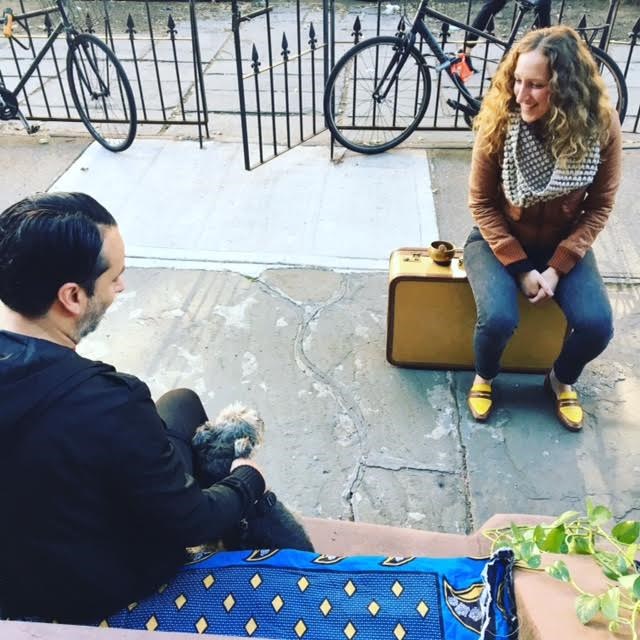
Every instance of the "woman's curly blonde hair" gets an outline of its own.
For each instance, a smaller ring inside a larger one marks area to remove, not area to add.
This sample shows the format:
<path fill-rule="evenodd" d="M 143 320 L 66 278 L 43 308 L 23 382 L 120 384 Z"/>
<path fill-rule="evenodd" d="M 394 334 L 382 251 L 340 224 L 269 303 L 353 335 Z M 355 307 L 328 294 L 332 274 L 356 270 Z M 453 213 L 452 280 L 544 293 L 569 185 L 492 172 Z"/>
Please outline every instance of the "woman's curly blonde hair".
<path fill-rule="evenodd" d="M 582 160 L 595 140 L 606 144 L 612 113 L 612 109 L 607 90 L 588 48 L 575 30 L 565 26 L 554 26 L 529 32 L 511 49 L 499 67 L 488 92 L 483 99 L 481 111 L 474 121 L 474 129 L 480 133 L 488 153 L 502 152 L 510 115 L 520 110 L 514 95 L 514 73 L 520 55 L 535 50 L 539 51 L 548 59 L 550 72 L 551 106 L 545 118 L 545 136 L 554 159 L 562 164 L 571 159 Z"/>

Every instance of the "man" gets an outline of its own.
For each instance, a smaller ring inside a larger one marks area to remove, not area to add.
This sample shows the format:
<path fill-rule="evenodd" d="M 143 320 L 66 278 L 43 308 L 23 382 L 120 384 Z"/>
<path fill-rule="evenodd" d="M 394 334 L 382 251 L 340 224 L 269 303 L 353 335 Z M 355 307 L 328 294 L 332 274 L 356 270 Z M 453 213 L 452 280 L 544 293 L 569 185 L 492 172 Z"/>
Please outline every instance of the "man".
<path fill-rule="evenodd" d="M 265 481 L 251 460 L 234 460 L 229 477 L 210 487 L 200 488 L 192 477 L 191 438 L 196 427 L 207 419 L 198 397 L 188 389 L 169 392 L 154 405 L 146 384 L 105 364 L 83 358 L 74 351 L 81 338 L 96 329 L 104 313 L 124 287 L 124 245 L 114 218 L 90 196 L 77 193 L 42 194 L 20 201 L 0 214 L 0 325 L 0 504 L 3 512 L 0 528 L 0 609 L 8 618 L 39 617 L 67 622 L 94 622 L 149 594 L 173 576 L 185 559 L 185 548 L 216 539 L 240 521 L 265 491 Z"/>

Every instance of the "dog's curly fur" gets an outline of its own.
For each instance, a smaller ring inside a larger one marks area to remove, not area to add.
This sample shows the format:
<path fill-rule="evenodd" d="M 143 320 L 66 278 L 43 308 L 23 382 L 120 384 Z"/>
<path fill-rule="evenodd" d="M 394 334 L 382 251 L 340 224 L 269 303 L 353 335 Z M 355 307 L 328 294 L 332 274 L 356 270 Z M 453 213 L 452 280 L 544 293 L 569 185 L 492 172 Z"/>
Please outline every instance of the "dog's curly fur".
<path fill-rule="evenodd" d="M 209 486 L 229 475 L 232 461 L 236 458 L 250 458 L 257 447 L 264 441 L 264 422 L 255 410 L 250 409 L 239 403 L 235 403 L 223 409 L 214 422 L 206 422 L 197 429 L 192 442 L 195 458 L 195 474 L 201 486 Z M 303 527 L 286 507 L 275 496 L 272 492 L 267 492 L 263 498 L 258 501 L 251 513 L 223 538 L 222 545 L 225 549 L 265 549 L 288 548 L 313 551 L 313 546 Z"/>

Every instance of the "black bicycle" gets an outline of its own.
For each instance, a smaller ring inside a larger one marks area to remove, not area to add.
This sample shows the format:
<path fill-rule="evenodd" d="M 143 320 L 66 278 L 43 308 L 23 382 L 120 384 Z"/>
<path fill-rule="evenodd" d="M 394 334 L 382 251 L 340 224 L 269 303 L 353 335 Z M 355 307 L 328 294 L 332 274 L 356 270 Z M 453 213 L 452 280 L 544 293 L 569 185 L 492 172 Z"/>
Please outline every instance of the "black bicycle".
<path fill-rule="evenodd" d="M 135 137 L 137 126 L 136 108 L 131 85 L 121 64 L 111 49 L 95 35 L 80 32 L 73 26 L 67 0 L 55 0 L 55 6 L 15 15 L 11 9 L 5 9 L 0 22 L 5 36 L 24 49 L 29 49 L 13 32 L 17 24 L 28 34 L 27 20 L 49 14 L 59 14 L 60 20 L 14 89 L 10 90 L 0 81 L 0 120 L 18 119 L 29 133 L 35 133 L 40 128 L 29 123 L 19 107 L 18 96 L 60 34 L 65 33 L 67 45 L 66 70 L 71 97 L 80 118 L 93 137 L 104 147 L 114 152 L 126 150 L 132 143 Z"/>
<path fill-rule="evenodd" d="M 462 61 L 459 54 L 445 52 L 425 22 L 426 16 L 480 37 L 503 49 L 503 57 L 514 43 L 525 15 L 536 8 L 535 0 L 517 0 L 518 11 L 508 38 L 504 40 L 454 19 L 428 7 L 428 0 L 422 0 L 409 30 L 395 36 L 377 36 L 358 43 L 339 60 L 329 76 L 324 92 L 324 111 L 328 128 L 342 145 L 356 152 L 372 154 L 388 150 L 405 140 L 419 125 L 427 109 L 431 94 L 430 67 L 423 51 L 425 44 L 437 61 L 436 73 L 445 72 L 457 90 L 462 100 L 447 99 L 449 106 L 462 113 L 469 127 L 480 109 L 481 99 L 474 97 L 458 73 L 451 68 Z M 587 43 L 604 79 L 622 123 L 627 110 L 627 88 L 621 70 L 608 54 L 594 45 L 582 29 L 582 35 Z"/>

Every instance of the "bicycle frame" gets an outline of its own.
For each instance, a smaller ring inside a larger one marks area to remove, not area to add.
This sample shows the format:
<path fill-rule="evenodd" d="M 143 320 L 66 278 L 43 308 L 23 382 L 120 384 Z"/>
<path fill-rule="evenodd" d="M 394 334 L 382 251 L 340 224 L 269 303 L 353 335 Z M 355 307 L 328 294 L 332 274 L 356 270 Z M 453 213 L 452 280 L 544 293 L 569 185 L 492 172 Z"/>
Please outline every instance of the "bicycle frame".
<path fill-rule="evenodd" d="M 13 16 L 13 20 L 19 24 L 25 31 L 29 31 L 28 26 L 23 21 L 29 19 L 53 13 L 59 13 L 62 19 L 48 38 L 39 52 L 24 73 L 15 88 L 10 91 L 16 96 L 20 93 L 37 68 L 44 57 L 52 46 L 54 42 L 63 31 L 68 31 L 72 28 L 68 19 L 62 0 L 56 0 L 56 5 L 42 9 Z"/>
<path fill-rule="evenodd" d="M 394 58 L 383 74 L 374 92 L 374 98 L 378 100 L 385 99 L 409 55 L 409 49 L 415 44 L 416 35 L 420 35 L 439 63 L 436 67 L 436 72 L 445 71 L 453 83 L 471 106 L 469 115 L 475 115 L 480 106 L 478 100 L 471 95 L 463 81 L 455 74 L 451 72 L 450 67 L 453 59 L 445 53 L 441 46 L 425 22 L 425 17 L 430 17 L 486 40 L 503 48 L 505 52 L 510 49 L 514 42 L 525 15 L 534 7 L 528 2 L 518 2 L 519 10 L 508 39 L 504 40 L 491 34 L 459 21 L 428 7 L 428 0 L 422 0 L 411 25 L 411 29 L 406 37 L 406 47 L 404 51 L 399 52 L 399 58 Z M 464 105 L 457 105 L 461 110 L 465 111 Z"/>

